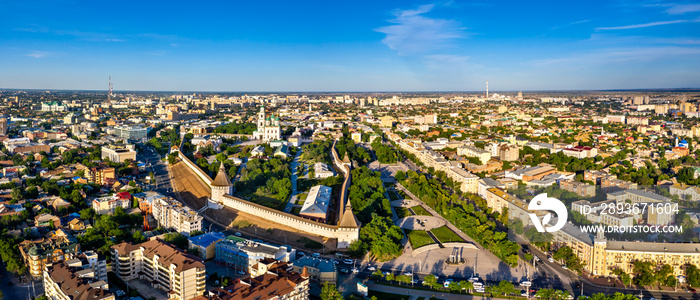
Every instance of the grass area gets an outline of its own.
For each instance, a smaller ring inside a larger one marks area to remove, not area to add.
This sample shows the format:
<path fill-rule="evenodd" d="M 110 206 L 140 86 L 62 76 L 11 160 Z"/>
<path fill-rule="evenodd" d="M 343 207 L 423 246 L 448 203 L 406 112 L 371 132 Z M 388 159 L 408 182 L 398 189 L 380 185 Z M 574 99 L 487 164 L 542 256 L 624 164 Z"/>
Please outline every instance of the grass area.
<path fill-rule="evenodd" d="M 374 296 L 378 299 L 387 300 L 406 300 L 410 299 L 410 296 L 405 295 L 401 295 L 383 292 L 373 290 L 369 290 L 369 292 L 368 293 L 370 297 Z"/>
<path fill-rule="evenodd" d="M 420 230 L 411 230 L 405 229 L 405 231 L 411 244 L 413 248 L 414 249 L 427 245 L 435 243 L 431 237 L 429 236 L 427 232 Z"/>
<path fill-rule="evenodd" d="M 234 223 L 233 222 L 232 227 L 238 228 L 236 229 L 241 229 L 246 228 L 252 226 L 252 224 L 247 221 L 239 221 Z"/>
<path fill-rule="evenodd" d="M 411 208 L 416 215 L 432 216 L 431 215 L 426 209 L 419 205 L 417 206 L 411 207 Z"/>
<path fill-rule="evenodd" d="M 463 242 L 465 241 L 461 238 L 459 236 L 446 226 L 441 226 L 443 227 L 436 228 L 430 231 L 437 237 L 438 241 L 439 239 L 442 243 L 453 242 Z"/>
<path fill-rule="evenodd" d="M 263 195 L 259 194 L 256 191 L 256 194 L 251 197 L 251 202 L 253 202 L 270 208 L 279 210 L 283 210 L 286 205 L 286 201 L 271 197 L 267 195 Z"/>
<path fill-rule="evenodd" d="M 314 249 L 319 249 L 323 248 L 323 244 L 320 243 L 316 241 L 310 239 L 306 237 L 301 237 L 297 242 L 303 243 L 305 248 Z"/>
<path fill-rule="evenodd" d="M 407 208 L 401 207 L 394 207 L 395 210 L 399 219 L 412 215 L 408 210 Z"/>
<path fill-rule="evenodd" d="M 386 193 L 388 194 L 391 201 L 398 200 L 402 199 L 394 192 L 390 191 Z"/>
<path fill-rule="evenodd" d="M 307 197 L 308 195 L 308 193 L 302 193 L 297 195 L 297 202 L 302 202 L 299 204 L 303 204 L 303 203 Z"/>

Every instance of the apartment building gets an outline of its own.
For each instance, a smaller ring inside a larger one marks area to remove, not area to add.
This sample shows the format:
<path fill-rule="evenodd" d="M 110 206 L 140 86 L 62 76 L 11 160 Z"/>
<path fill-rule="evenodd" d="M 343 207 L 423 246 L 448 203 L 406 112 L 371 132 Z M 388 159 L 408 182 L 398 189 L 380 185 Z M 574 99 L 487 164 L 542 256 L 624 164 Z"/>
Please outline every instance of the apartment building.
<path fill-rule="evenodd" d="M 491 158 L 491 154 L 489 151 L 472 146 L 471 146 L 466 145 L 461 147 L 457 148 L 457 154 L 461 156 L 474 157 L 478 158 L 480 161 L 482 165 L 487 163 Z"/>
<path fill-rule="evenodd" d="M 588 220 L 596 224 L 600 224 L 614 226 L 631 226 L 637 223 L 634 221 L 636 220 L 635 216 L 623 213 L 609 213 L 609 211 L 603 211 L 617 203 L 613 200 L 609 200 L 593 203 L 586 200 L 580 200 L 574 202 L 571 204 L 572 210 L 581 214 Z"/>
<path fill-rule="evenodd" d="M 448 177 L 460 184 L 459 188 L 462 192 L 477 193 L 477 190 L 479 177 L 463 169 L 458 167 L 449 168 L 446 174 Z"/>
<path fill-rule="evenodd" d="M 669 187 L 670 194 L 679 196 L 679 198 L 685 200 L 696 201 L 700 200 L 700 187 L 696 186 L 679 183 L 677 183 Z"/>
<path fill-rule="evenodd" d="M 108 129 L 107 133 L 112 134 L 118 137 L 123 138 L 131 142 L 145 142 L 147 139 L 147 135 L 148 129 L 140 125 L 135 125 L 131 126 L 125 125 L 120 126 L 116 126 L 110 129 Z"/>
<path fill-rule="evenodd" d="M 582 197 L 594 197 L 596 192 L 596 186 L 581 182 L 570 180 L 564 180 L 559 182 L 559 186 L 563 189 L 576 194 Z"/>
<path fill-rule="evenodd" d="M 100 185 L 106 185 L 113 181 L 117 179 L 116 173 L 114 168 L 105 166 L 96 167 L 90 168 L 85 169 L 85 176 L 88 182 Z"/>
<path fill-rule="evenodd" d="M 284 262 L 272 262 L 264 264 L 258 263 L 258 276 L 245 278 L 235 282 L 229 286 L 208 292 L 206 296 L 199 297 L 195 300 L 227 300 L 250 299 L 301 300 L 309 299 L 309 275 L 306 273 L 300 273 L 293 271 L 291 265 Z"/>
<path fill-rule="evenodd" d="M 80 245 L 75 237 L 59 229 L 51 233 L 49 237 L 34 241 L 25 240 L 19 244 L 19 249 L 24 261 L 28 267 L 30 276 L 34 279 L 40 279 L 45 266 L 57 263 L 64 260 L 75 258 L 80 252 Z"/>
<path fill-rule="evenodd" d="M 108 160 L 114 162 L 119 162 L 123 163 L 125 160 L 129 159 L 132 161 L 136 161 L 136 157 L 137 153 L 133 144 L 112 144 L 114 145 L 105 146 L 101 147 L 101 158 L 104 160 Z"/>
<path fill-rule="evenodd" d="M 78 265 L 65 263 L 63 262 L 52 266 L 48 266 L 43 272 L 42 276 L 45 296 L 49 299 L 56 300 L 84 299 L 97 300 L 115 300 L 115 296 L 108 290 L 109 286 L 105 280 L 96 278 L 94 273 L 89 269 L 85 269 Z"/>
<path fill-rule="evenodd" d="M 30 139 L 26 137 L 21 138 L 5 139 L 3 143 L 7 149 L 10 154 L 22 153 L 26 153 L 31 152 L 38 153 L 43 151 L 49 153 L 51 148 L 49 145 L 37 143 L 33 143 Z"/>
<path fill-rule="evenodd" d="M 191 231 L 202 231 L 202 223 L 203 217 L 195 211 L 172 198 L 167 197 L 153 199 L 153 206 L 152 208 L 153 216 L 160 226 L 166 228 L 171 228 L 182 234 L 189 236 Z"/>
<path fill-rule="evenodd" d="M 509 170 L 505 171 L 505 177 L 525 181 L 539 180 L 548 175 L 555 173 L 557 171 L 553 167 L 546 165 L 542 165 L 540 166 L 530 167 L 526 167 L 519 169 L 511 171 Z"/>
<path fill-rule="evenodd" d="M 592 182 L 597 185 L 601 185 L 601 183 L 602 179 L 614 176 L 605 172 L 593 170 L 585 170 L 584 173 L 584 181 L 588 181 Z"/>
<path fill-rule="evenodd" d="M 131 207 L 131 197 L 125 197 L 124 194 L 117 193 L 113 195 L 94 199 L 92 202 L 92 207 L 97 214 L 113 214 L 115 209 L 118 207 L 122 207 L 123 209 L 127 209 Z"/>
<path fill-rule="evenodd" d="M 570 147 L 562 149 L 562 153 L 568 156 L 569 156 L 581 159 L 586 158 L 591 158 L 597 156 L 597 149 L 595 148 L 584 146 L 573 146 L 575 147 Z"/>
<path fill-rule="evenodd" d="M 628 190 L 637 188 L 637 184 L 635 183 L 618 179 L 612 176 L 608 177 L 600 178 L 600 187 L 605 191 L 609 191 Z"/>
<path fill-rule="evenodd" d="M 152 288 L 164 290 L 169 293 L 169 299 L 188 300 L 203 295 L 205 291 L 205 266 L 201 258 L 182 252 L 173 246 L 157 239 L 138 244 L 133 244 L 124 242 L 111 247 L 113 258 L 113 270 L 122 280 L 127 281 L 135 279 L 150 283 Z"/>

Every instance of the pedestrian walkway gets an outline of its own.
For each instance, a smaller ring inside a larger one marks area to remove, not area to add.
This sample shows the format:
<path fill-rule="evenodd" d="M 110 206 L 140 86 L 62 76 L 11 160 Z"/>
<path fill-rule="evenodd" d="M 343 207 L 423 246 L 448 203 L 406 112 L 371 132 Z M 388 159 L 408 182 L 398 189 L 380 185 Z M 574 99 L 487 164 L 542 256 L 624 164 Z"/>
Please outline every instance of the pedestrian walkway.
<path fill-rule="evenodd" d="M 291 174 L 292 192 L 290 198 L 287 203 L 283 212 L 290 213 L 296 202 L 298 193 L 297 188 L 297 173 L 298 161 L 302 153 L 301 147 L 295 156 L 291 164 L 291 170 L 292 170 Z"/>
<path fill-rule="evenodd" d="M 474 245 L 480 250 L 485 249 L 481 245 L 475 242 L 475 241 L 460 230 L 450 222 L 444 218 L 434 210 L 423 202 L 400 183 L 396 182 L 396 188 L 402 191 L 413 200 L 419 202 L 421 206 L 425 209 L 434 217 L 440 218 L 440 219 L 444 220 L 446 226 L 449 228 L 465 241 Z"/>

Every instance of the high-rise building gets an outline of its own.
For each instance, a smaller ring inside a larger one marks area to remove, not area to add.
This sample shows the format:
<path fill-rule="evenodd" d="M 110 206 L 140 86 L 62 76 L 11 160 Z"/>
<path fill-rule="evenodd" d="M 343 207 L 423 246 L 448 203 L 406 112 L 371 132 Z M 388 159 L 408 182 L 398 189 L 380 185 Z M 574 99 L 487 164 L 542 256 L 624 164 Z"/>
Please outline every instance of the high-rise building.
<path fill-rule="evenodd" d="M 66 261 L 55 265 L 49 266 L 43 271 L 43 276 L 44 294 L 49 299 L 79 299 L 102 300 L 114 300 L 115 296 L 108 290 L 109 286 L 104 279 L 99 279 L 93 271 L 89 269 L 84 269 L 81 264 L 68 264 Z"/>
<path fill-rule="evenodd" d="M 125 242 L 112 246 L 113 268 L 115 274 L 125 281 L 136 279 L 149 282 L 152 287 L 163 290 L 169 293 L 169 300 L 188 300 L 203 295 L 205 291 L 206 271 L 202 258 L 183 252 L 171 245 L 156 239 L 135 245 Z"/>
<path fill-rule="evenodd" d="M 8 120 L 5 118 L 0 118 L 0 135 L 5 135 L 7 134 L 8 126 Z"/>
<path fill-rule="evenodd" d="M 152 212 L 153 216 L 160 226 L 164 228 L 171 228 L 182 234 L 189 236 L 190 233 L 194 231 L 201 231 L 203 217 L 195 211 L 172 198 L 168 197 L 153 199 Z"/>

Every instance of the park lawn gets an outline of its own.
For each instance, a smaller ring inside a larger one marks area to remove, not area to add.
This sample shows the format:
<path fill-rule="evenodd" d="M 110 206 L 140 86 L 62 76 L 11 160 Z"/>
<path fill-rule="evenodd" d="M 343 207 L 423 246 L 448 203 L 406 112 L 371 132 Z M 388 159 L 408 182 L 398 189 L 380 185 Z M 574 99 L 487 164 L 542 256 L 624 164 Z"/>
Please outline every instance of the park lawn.
<path fill-rule="evenodd" d="M 394 207 L 395 210 L 398 218 L 401 219 L 412 215 L 408 210 L 407 208 L 401 207 Z"/>
<path fill-rule="evenodd" d="M 459 236 L 446 226 L 441 226 L 443 227 L 436 228 L 431 230 L 431 231 L 435 237 L 443 243 L 454 242 L 463 242 L 465 241 L 461 238 Z"/>
<path fill-rule="evenodd" d="M 404 229 L 412 246 L 413 250 L 423 246 L 428 245 L 435 243 L 433 239 L 428 235 L 428 233 L 422 230 L 412 230 Z"/>
<path fill-rule="evenodd" d="M 370 298 L 372 296 L 376 296 L 377 299 L 388 300 L 406 300 L 410 299 L 410 296 L 405 295 L 401 295 L 383 292 L 378 291 L 374 290 L 369 290 L 368 294 L 369 294 Z"/>
<path fill-rule="evenodd" d="M 388 194 L 391 201 L 398 200 L 402 199 L 394 192 L 390 191 L 388 191 L 387 194 Z"/>
<path fill-rule="evenodd" d="M 250 201 L 270 208 L 278 210 L 283 210 L 286 205 L 286 201 L 277 199 L 266 195 L 260 195 L 256 193 L 256 194 L 252 195 Z"/>
<path fill-rule="evenodd" d="M 426 209 L 419 205 L 417 206 L 411 207 L 411 208 L 416 215 L 432 216 L 431 215 Z"/>

